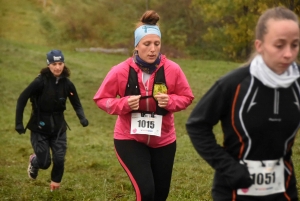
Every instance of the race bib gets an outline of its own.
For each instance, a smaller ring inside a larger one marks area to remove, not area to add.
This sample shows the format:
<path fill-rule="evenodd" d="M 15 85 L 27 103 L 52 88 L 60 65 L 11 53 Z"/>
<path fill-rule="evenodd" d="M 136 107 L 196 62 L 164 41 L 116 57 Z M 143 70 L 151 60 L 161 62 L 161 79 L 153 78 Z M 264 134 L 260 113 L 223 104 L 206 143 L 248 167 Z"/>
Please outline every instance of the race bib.
<path fill-rule="evenodd" d="M 161 136 L 162 116 L 163 115 L 140 114 L 142 113 L 132 113 L 131 116 L 131 125 L 130 134 L 143 134 L 157 136 Z"/>
<path fill-rule="evenodd" d="M 247 163 L 247 166 L 251 177 L 254 182 L 254 184 L 250 187 L 246 189 L 238 189 L 237 194 L 240 195 L 263 196 L 278 193 L 285 192 L 284 179 L 284 163 L 282 158 L 278 160 L 269 160 L 259 161 L 245 160 L 240 162 L 243 163 Z"/>

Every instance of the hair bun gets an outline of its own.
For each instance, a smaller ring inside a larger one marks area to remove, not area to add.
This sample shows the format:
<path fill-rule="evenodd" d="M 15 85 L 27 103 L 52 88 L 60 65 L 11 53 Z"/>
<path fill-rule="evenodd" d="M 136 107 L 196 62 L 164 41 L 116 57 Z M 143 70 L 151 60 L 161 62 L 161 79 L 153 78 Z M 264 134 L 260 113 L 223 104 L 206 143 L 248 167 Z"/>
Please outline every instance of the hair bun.
<path fill-rule="evenodd" d="M 156 25 L 160 18 L 160 16 L 153 10 L 150 10 L 146 11 L 143 15 L 140 20 L 143 24 L 154 25 Z"/>

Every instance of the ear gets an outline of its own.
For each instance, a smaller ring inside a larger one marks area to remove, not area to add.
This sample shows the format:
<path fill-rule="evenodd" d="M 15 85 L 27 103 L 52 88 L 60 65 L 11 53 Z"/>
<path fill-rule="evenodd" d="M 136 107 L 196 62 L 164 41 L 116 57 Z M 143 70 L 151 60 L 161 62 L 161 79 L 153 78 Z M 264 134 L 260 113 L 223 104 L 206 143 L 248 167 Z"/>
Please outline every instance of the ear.
<path fill-rule="evenodd" d="M 262 51 L 262 41 L 257 39 L 255 41 L 255 48 L 258 53 L 261 53 Z"/>

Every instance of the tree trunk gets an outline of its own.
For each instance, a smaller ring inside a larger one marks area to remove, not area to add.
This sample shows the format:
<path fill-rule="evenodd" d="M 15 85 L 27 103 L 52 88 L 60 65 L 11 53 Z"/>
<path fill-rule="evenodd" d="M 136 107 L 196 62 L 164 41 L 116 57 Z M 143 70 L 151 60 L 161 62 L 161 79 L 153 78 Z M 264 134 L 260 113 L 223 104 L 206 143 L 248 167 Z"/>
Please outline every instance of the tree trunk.
<path fill-rule="evenodd" d="M 294 0 L 290 0 L 289 3 L 289 9 L 293 11 L 294 11 L 295 7 L 294 6 Z"/>
<path fill-rule="evenodd" d="M 151 0 L 146 0 L 146 10 L 149 10 L 149 1 Z"/>

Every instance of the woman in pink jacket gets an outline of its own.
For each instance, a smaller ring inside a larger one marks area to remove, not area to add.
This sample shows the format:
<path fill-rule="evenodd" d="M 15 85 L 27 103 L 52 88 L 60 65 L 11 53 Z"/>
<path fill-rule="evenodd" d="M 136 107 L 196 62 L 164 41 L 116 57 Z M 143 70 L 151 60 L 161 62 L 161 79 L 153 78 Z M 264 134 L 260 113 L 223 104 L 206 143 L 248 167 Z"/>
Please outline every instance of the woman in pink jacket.
<path fill-rule="evenodd" d="M 135 190 L 137 201 L 165 201 L 168 197 L 174 160 L 176 149 L 176 139 L 173 113 L 185 109 L 191 104 L 194 97 L 187 80 L 182 70 L 178 64 L 166 58 L 166 56 L 160 53 L 161 45 L 161 33 L 157 23 L 159 19 L 159 15 L 153 10 L 149 10 L 144 13 L 136 27 L 135 34 L 135 51 L 133 56 L 113 67 L 108 73 L 93 99 L 99 108 L 105 111 L 109 114 L 118 115 L 114 130 L 114 143 L 117 157 L 120 163 L 128 175 Z"/>

